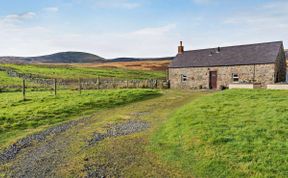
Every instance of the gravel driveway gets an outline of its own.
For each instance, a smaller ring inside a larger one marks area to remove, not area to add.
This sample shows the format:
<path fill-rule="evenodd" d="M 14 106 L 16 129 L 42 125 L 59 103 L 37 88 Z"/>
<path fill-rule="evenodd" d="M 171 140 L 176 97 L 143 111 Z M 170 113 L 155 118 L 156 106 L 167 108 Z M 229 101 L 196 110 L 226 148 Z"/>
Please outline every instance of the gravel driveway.
<path fill-rule="evenodd" d="M 165 96 L 116 108 L 112 108 L 95 112 L 94 115 L 88 116 L 53 127 L 39 133 L 29 136 L 18 141 L 9 147 L 0 154 L 0 177 L 19 177 L 28 178 L 37 177 L 41 178 L 46 177 L 122 177 L 128 173 L 128 177 L 143 175 L 153 177 L 174 177 L 179 174 L 175 170 L 163 163 L 145 148 L 149 143 L 149 136 L 167 117 L 175 108 L 184 104 L 189 100 L 189 96 L 193 98 L 194 94 L 170 91 Z M 138 174 L 133 174 L 136 169 Z"/>
<path fill-rule="evenodd" d="M 0 154 L 0 165 L 4 165 L 13 162 L 12 171 L 6 173 L 7 177 L 20 177 L 24 178 L 39 177 L 52 177 L 56 176 L 56 169 L 69 154 L 66 151 L 70 143 L 74 142 L 74 137 L 70 135 L 62 134 L 71 128 L 76 129 L 77 127 L 81 129 L 85 128 L 85 125 L 89 125 L 89 120 L 93 117 L 86 117 L 80 119 L 76 121 L 73 121 L 50 128 L 44 131 L 27 137 L 20 140 L 16 143 L 12 145 Z M 130 120 L 125 122 L 115 124 L 111 124 L 104 127 L 107 128 L 106 133 L 94 133 L 93 137 L 87 141 L 87 146 L 95 145 L 106 138 L 123 136 L 132 134 L 143 131 L 149 128 L 149 124 L 146 122 L 138 120 Z"/>

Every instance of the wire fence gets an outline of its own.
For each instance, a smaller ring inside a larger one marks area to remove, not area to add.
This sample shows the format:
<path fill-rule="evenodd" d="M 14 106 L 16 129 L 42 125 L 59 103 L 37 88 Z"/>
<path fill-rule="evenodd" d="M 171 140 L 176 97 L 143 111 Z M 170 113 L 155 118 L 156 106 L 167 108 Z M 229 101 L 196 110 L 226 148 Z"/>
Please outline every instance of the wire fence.
<path fill-rule="evenodd" d="M 45 78 L 41 77 L 43 76 L 26 73 L 20 73 L 11 69 L 3 68 L 2 69 L 0 65 L 0 71 L 5 71 L 8 75 L 11 81 L 7 83 L 4 82 L 0 83 L 0 92 L 22 92 L 24 100 L 25 100 L 27 92 L 36 91 L 50 91 L 57 95 L 57 91 L 62 90 L 72 90 L 79 91 L 81 94 L 83 90 L 92 90 L 115 89 L 132 89 L 136 88 L 159 89 L 166 89 L 170 88 L 169 81 L 165 80 L 158 79 L 140 80 L 123 79 L 115 78 L 103 78 L 99 77 L 86 79 L 87 78 L 69 79 L 65 79 L 57 78 L 58 79 Z M 16 78 L 17 80 L 11 80 Z"/>

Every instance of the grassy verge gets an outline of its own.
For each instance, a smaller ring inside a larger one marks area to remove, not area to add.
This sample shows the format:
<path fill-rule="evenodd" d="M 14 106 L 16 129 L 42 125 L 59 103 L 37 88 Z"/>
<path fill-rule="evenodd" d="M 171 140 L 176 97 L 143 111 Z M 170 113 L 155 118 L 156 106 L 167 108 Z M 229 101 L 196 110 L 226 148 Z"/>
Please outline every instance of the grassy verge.
<path fill-rule="evenodd" d="M 30 132 L 44 126 L 48 126 L 65 121 L 73 116 L 76 116 L 89 110 L 109 108 L 145 99 L 151 97 L 159 95 L 159 91 L 155 90 L 103 90 L 101 91 L 85 91 L 81 96 L 78 92 L 65 91 L 61 91 L 57 97 L 55 97 L 48 92 L 35 92 L 29 93 L 27 101 L 23 101 L 20 93 L 4 93 L 0 94 L 0 143 L 1 145 L 12 139 L 13 137 L 21 135 L 28 131 Z"/>
<path fill-rule="evenodd" d="M 196 100 L 185 106 L 172 115 L 166 124 L 162 126 L 154 136 L 152 140 L 153 150 L 159 153 L 163 159 L 180 167 L 188 173 L 197 177 L 288 177 L 288 146 L 287 142 L 288 134 L 288 91 L 248 90 L 231 90 L 223 92 L 209 95 Z"/>
<path fill-rule="evenodd" d="M 165 71 L 148 71 L 140 70 L 118 69 L 113 69 L 109 68 L 105 69 L 96 68 L 82 67 L 62 66 L 52 65 L 25 65 L 5 64 L 1 64 L 1 66 L 7 67 L 12 69 L 20 73 L 32 74 L 46 78 L 70 79 L 86 78 L 86 79 L 99 77 L 104 78 L 108 78 L 131 79 L 137 79 L 141 80 L 148 79 L 165 79 Z"/>

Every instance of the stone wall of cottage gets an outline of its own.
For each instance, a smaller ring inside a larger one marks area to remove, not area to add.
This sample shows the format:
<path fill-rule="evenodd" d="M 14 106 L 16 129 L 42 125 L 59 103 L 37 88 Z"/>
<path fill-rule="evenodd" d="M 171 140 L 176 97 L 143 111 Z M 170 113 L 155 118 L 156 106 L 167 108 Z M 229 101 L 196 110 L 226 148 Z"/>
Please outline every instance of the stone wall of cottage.
<path fill-rule="evenodd" d="M 262 86 L 275 83 L 275 64 L 261 64 L 257 65 L 245 65 L 233 66 L 211 67 L 201 67 L 179 68 L 170 68 L 169 73 L 170 87 L 176 89 L 174 88 L 193 89 L 209 89 L 209 71 L 217 71 L 217 88 L 219 89 L 223 86 L 228 87 L 229 83 L 233 83 L 233 79 L 232 74 L 238 74 L 240 83 L 252 83 L 255 78 L 255 83 L 261 83 Z M 181 75 L 187 75 L 187 81 L 181 81 Z"/>

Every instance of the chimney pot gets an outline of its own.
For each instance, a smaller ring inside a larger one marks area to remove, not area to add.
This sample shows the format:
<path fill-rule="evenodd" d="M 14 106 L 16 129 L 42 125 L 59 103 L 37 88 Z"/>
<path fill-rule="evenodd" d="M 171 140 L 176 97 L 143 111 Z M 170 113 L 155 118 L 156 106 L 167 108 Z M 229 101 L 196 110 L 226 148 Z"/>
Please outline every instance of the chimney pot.
<path fill-rule="evenodd" d="M 216 52 L 219 53 L 221 52 L 221 47 L 218 47 Z"/>
<path fill-rule="evenodd" d="M 184 52 L 184 48 L 183 43 L 184 42 L 180 41 L 180 46 L 178 46 L 178 54 L 183 54 Z"/>

